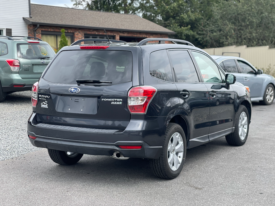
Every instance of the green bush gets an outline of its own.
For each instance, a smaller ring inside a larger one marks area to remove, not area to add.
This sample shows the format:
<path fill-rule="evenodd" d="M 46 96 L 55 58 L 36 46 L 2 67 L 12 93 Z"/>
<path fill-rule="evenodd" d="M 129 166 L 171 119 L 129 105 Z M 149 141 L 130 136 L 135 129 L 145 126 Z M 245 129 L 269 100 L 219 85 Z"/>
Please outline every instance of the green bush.
<path fill-rule="evenodd" d="M 65 35 L 65 29 L 61 29 L 61 38 L 59 42 L 59 46 L 58 51 L 62 49 L 63 47 L 68 46 L 68 41 Z"/>
<path fill-rule="evenodd" d="M 272 67 L 271 64 L 266 68 L 261 68 L 265 74 L 271 75 L 271 76 L 275 77 L 275 67 Z"/>

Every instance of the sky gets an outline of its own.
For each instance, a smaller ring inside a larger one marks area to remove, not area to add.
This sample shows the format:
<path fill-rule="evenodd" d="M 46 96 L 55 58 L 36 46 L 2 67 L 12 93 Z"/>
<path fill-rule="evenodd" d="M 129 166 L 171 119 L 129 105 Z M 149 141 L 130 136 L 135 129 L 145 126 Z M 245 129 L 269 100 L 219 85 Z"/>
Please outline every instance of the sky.
<path fill-rule="evenodd" d="M 57 6 L 67 7 L 71 7 L 73 6 L 73 2 L 72 4 L 71 0 L 31 0 L 31 3 L 40 4 L 50 5 Z"/>

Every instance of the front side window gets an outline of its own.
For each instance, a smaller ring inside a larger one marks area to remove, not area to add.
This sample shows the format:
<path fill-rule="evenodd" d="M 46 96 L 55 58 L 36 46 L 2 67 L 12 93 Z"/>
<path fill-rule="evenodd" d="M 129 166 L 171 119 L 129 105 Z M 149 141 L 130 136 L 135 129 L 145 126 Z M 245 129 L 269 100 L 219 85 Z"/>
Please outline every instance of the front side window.
<path fill-rule="evenodd" d="M 224 66 L 224 71 L 230 73 L 238 73 L 238 71 L 236 63 L 234 59 L 229 59 L 231 60 L 227 60 L 222 63 Z"/>
<path fill-rule="evenodd" d="M 205 55 L 198 52 L 194 52 L 194 50 L 192 53 L 198 66 L 203 78 L 204 82 L 219 83 L 220 83 L 224 82 L 222 77 L 221 76 L 219 69 L 215 63 L 208 57 Z"/>
<path fill-rule="evenodd" d="M 192 83 L 199 82 L 199 80 L 193 63 L 187 51 L 170 51 L 169 54 L 170 54 L 171 62 L 173 66 L 178 83 L 179 82 L 187 82 Z"/>
<path fill-rule="evenodd" d="M 47 81 L 55 83 L 68 84 L 76 84 L 78 80 L 90 80 L 107 81 L 112 83 L 110 84 L 118 84 L 132 81 L 132 65 L 133 60 L 132 53 L 127 51 L 111 51 L 89 50 L 77 50 L 75 51 L 64 51 L 59 54 L 48 69 L 43 77 Z"/>
<path fill-rule="evenodd" d="M 151 76 L 152 76 L 165 81 L 173 81 L 172 71 L 171 68 L 166 50 L 160 50 L 162 51 L 158 51 L 151 53 L 150 58 L 150 72 Z"/>
<path fill-rule="evenodd" d="M 238 60 L 238 63 L 242 73 L 251 74 L 255 74 L 255 72 L 253 68 L 252 68 L 246 63 L 242 61 Z"/>
<path fill-rule="evenodd" d="M 2 56 L 8 54 L 8 48 L 6 43 L 0 42 L 0 56 Z"/>
<path fill-rule="evenodd" d="M 53 50 L 48 44 L 36 43 L 29 43 L 24 44 L 18 44 L 17 47 L 18 56 L 19 58 L 28 59 L 51 59 L 55 56 L 55 52 Z"/>

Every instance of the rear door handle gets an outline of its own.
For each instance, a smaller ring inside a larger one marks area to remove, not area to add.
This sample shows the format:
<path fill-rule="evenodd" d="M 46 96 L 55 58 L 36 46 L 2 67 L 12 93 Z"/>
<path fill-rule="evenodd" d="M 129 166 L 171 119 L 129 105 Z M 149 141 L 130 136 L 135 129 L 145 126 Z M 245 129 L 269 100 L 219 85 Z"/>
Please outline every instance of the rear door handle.
<path fill-rule="evenodd" d="M 249 80 L 248 77 L 244 77 L 244 80 L 247 81 Z"/>
<path fill-rule="evenodd" d="M 188 91 L 184 90 L 179 93 L 185 98 L 188 98 L 190 94 Z"/>

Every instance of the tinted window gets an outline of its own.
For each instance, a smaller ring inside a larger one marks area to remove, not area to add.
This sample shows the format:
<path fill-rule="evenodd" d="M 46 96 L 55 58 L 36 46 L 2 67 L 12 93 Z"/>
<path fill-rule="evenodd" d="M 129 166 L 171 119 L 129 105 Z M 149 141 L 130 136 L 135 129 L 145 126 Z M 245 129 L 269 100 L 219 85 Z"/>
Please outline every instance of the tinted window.
<path fill-rule="evenodd" d="M 19 44 L 17 45 L 18 55 L 19 58 L 28 59 L 38 59 L 47 58 L 51 59 L 55 56 L 55 52 L 53 50 L 50 45 L 46 44 L 38 43 L 32 43 L 30 44 Z"/>
<path fill-rule="evenodd" d="M 255 74 L 254 68 L 253 70 L 249 65 L 244 62 L 238 60 L 238 63 L 242 73 L 253 74 Z"/>
<path fill-rule="evenodd" d="M 223 62 L 224 66 L 224 71 L 230 73 L 238 73 L 238 71 L 236 63 L 234 59 L 229 59 L 231 60 L 227 60 Z"/>
<path fill-rule="evenodd" d="M 125 51 L 110 51 L 88 50 L 76 51 L 64 51 L 59 54 L 45 74 L 43 78 L 50 82 L 59 83 L 72 84 L 76 84 L 76 80 L 83 79 L 88 80 L 92 80 L 109 81 L 113 84 L 125 83 L 131 81 L 132 77 L 132 53 Z"/>
<path fill-rule="evenodd" d="M 173 81 L 172 71 L 171 68 L 166 50 L 160 50 L 162 51 L 158 51 L 151 53 L 150 58 L 150 74 L 155 77 L 162 80 L 167 81 Z"/>
<path fill-rule="evenodd" d="M 8 48 L 6 43 L 0 42 L 0 56 L 8 54 Z"/>
<path fill-rule="evenodd" d="M 219 82 L 219 83 L 223 82 L 219 69 L 215 63 L 208 57 L 207 56 L 197 52 L 192 52 L 192 53 L 199 68 L 201 72 L 204 82 Z"/>
<path fill-rule="evenodd" d="M 193 63 L 187 51 L 171 51 L 169 52 L 171 59 L 172 63 L 176 76 L 178 82 L 198 82 L 199 80 Z"/>

